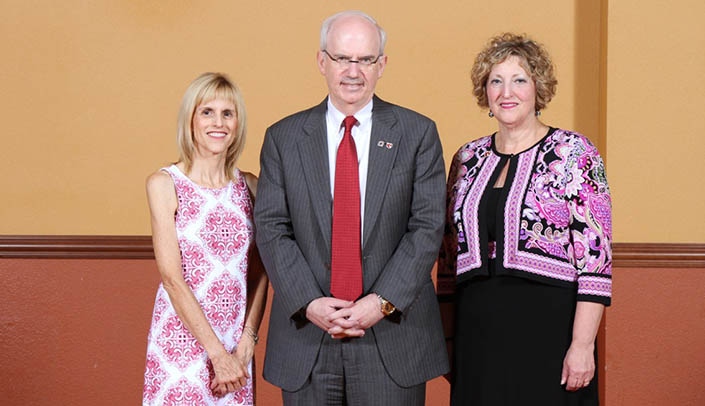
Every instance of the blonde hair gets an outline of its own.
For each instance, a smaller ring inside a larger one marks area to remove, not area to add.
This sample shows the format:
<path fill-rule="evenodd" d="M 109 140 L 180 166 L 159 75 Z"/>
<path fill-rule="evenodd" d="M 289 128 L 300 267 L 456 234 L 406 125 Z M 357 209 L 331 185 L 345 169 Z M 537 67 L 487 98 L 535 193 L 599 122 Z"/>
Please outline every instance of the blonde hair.
<path fill-rule="evenodd" d="M 194 114 L 198 106 L 215 99 L 222 99 L 233 103 L 237 120 L 237 127 L 233 141 L 226 151 L 225 166 L 225 174 L 229 180 L 233 180 L 236 163 L 244 148 L 246 136 L 246 114 L 244 101 L 239 87 L 228 78 L 224 73 L 208 73 L 200 74 L 189 86 L 183 97 L 179 111 L 177 123 L 177 145 L 179 153 L 179 161 L 184 163 L 186 172 L 190 172 L 193 162 L 193 157 L 195 148 L 192 123 Z"/>
<path fill-rule="evenodd" d="M 536 90 L 535 106 L 537 111 L 543 110 L 555 95 L 557 82 L 554 73 L 554 67 L 547 51 L 543 46 L 525 35 L 519 35 L 511 33 L 504 33 L 490 39 L 485 47 L 477 56 L 472 67 L 471 76 L 473 84 L 473 94 L 476 98 L 479 106 L 483 108 L 489 108 L 486 90 L 486 86 L 489 75 L 494 66 L 505 61 L 510 56 L 517 56 L 523 69 L 529 74 L 534 82 Z"/>

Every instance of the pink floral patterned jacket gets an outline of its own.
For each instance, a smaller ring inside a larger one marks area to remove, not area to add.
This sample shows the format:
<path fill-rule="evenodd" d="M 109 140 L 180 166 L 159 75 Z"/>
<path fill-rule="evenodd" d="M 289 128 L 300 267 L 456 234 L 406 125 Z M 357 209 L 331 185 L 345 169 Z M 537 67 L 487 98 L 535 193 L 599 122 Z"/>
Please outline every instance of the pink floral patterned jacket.
<path fill-rule="evenodd" d="M 438 263 L 438 294 L 441 301 L 449 300 L 455 286 L 478 275 L 488 275 L 488 258 L 495 258 L 495 271 L 497 275 L 514 275 L 560 286 L 577 288 L 577 300 L 597 302 L 609 305 L 611 301 L 611 270 L 612 260 L 611 201 L 603 161 L 594 145 L 583 135 L 565 130 L 552 128 L 545 137 L 532 147 L 515 155 L 502 155 L 494 149 L 494 136 L 487 136 L 463 145 L 454 156 L 448 178 L 446 231 Z M 477 213 L 483 213 L 486 187 L 493 184 L 508 159 L 507 185 L 501 193 L 499 205 L 504 221 L 497 221 L 496 242 L 488 241 L 487 222 Z"/>

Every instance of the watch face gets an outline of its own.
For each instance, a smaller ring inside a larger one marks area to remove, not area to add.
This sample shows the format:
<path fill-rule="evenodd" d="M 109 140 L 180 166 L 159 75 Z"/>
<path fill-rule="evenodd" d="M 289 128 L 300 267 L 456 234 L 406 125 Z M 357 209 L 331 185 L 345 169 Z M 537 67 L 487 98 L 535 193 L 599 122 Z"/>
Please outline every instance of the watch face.
<path fill-rule="evenodd" d="M 394 312 L 395 309 L 394 306 L 390 303 L 386 301 L 382 304 L 382 311 L 385 315 L 389 315 Z"/>
<path fill-rule="evenodd" d="M 396 310 L 394 306 L 388 301 L 382 297 L 383 296 L 378 295 L 380 303 L 380 309 L 382 313 L 386 316 L 388 316 L 394 312 Z"/>

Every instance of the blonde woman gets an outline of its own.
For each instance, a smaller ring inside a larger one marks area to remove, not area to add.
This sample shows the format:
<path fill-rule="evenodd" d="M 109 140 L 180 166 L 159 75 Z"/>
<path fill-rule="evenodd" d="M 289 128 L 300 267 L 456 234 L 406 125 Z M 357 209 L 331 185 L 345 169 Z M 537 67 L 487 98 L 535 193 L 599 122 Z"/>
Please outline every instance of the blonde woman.
<path fill-rule="evenodd" d="M 224 74 L 206 73 L 195 79 L 185 92 L 179 114 L 177 139 L 180 155 L 177 162 L 154 173 L 147 180 L 147 195 L 150 208 L 155 256 L 162 281 L 158 289 L 148 343 L 143 400 L 144 405 L 196 404 L 201 405 L 250 405 L 254 403 L 252 379 L 252 361 L 258 330 L 264 311 L 268 281 L 255 246 L 252 213 L 257 181 L 256 176 L 237 170 L 236 163 L 245 143 L 246 117 L 242 96 L 238 88 Z"/>

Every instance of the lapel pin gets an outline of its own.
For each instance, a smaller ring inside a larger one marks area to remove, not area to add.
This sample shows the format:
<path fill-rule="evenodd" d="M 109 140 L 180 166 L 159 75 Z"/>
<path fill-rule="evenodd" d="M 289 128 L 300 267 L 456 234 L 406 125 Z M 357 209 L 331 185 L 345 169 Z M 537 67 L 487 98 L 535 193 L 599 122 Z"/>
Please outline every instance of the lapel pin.
<path fill-rule="evenodd" d="M 393 146 L 393 144 L 389 142 L 387 142 L 385 146 L 386 146 L 387 149 L 391 149 Z"/>
<path fill-rule="evenodd" d="M 379 147 L 383 147 L 384 145 L 384 141 L 380 141 L 382 140 L 378 141 L 377 146 Z"/>

